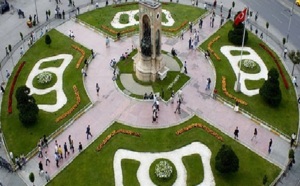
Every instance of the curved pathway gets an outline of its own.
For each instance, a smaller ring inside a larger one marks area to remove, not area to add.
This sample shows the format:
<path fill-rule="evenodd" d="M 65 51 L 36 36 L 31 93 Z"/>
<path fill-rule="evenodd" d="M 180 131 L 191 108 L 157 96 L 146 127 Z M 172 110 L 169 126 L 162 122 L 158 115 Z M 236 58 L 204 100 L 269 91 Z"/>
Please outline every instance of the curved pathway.
<path fill-rule="evenodd" d="M 76 121 L 56 138 L 59 144 L 63 146 L 63 142 L 68 142 L 68 136 L 71 135 L 74 140 L 75 152 L 60 162 L 60 168 L 56 168 L 54 157 L 54 141 L 51 141 L 47 150 L 51 163 L 46 167 L 44 163 L 44 168 L 52 177 L 57 174 L 75 158 L 78 153 L 77 147 L 80 141 L 85 148 L 116 120 L 132 126 L 151 128 L 155 128 L 166 127 L 178 124 L 187 119 L 194 114 L 196 114 L 221 130 L 228 135 L 233 137 L 233 131 L 237 125 L 240 130 L 240 135 L 239 142 L 245 145 L 265 158 L 281 167 L 286 163 L 289 146 L 288 142 L 264 128 L 255 124 L 255 123 L 241 114 L 234 112 L 232 108 L 212 99 L 210 95 L 211 91 L 205 91 L 206 78 L 210 77 L 214 83 L 215 77 L 213 68 L 202 54 L 196 51 L 188 50 L 188 38 L 193 35 L 185 32 L 184 41 L 177 38 L 167 38 L 163 37 L 162 44 L 162 50 L 170 51 L 173 46 L 178 52 L 179 59 L 187 61 L 188 75 L 192 77 L 188 84 L 183 88 L 184 100 L 182 107 L 182 115 L 174 114 L 176 105 L 161 103 L 158 123 L 152 124 L 152 101 L 138 101 L 125 96 L 117 89 L 115 84 L 112 80 L 112 70 L 109 65 L 110 60 L 118 57 L 137 43 L 137 37 L 126 38 L 118 42 L 111 42 L 109 47 L 105 48 L 105 38 L 83 26 L 72 21 L 70 21 L 56 28 L 63 34 L 67 34 L 68 30 L 73 30 L 75 35 L 75 40 L 85 46 L 93 49 L 97 54 L 95 58 L 89 66 L 85 80 L 86 89 L 94 105 L 91 109 Z M 44 177 L 38 176 L 38 161 L 46 161 L 35 156 L 27 163 L 26 168 L 18 172 L 28 185 L 30 184 L 28 177 L 30 172 L 34 172 L 36 176 L 35 185 L 42 185 L 46 183 Z M 209 17 L 204 19 L 203 29 L 200 32 L 202 38 L 206 38 L 219 28 L 209 28 Z M 87 125 L 91 125 L 92 138 L 87 141 L 85 132 Z M 255 126 L 258 130 L 257 143 L 250 142 Z M 268 142 L 271 137 L 273 140 L 272 152 L 268 155 Z M 97 97 L 95 85 L 98 82 L 100 86 L 100 93 Z M 219 23 L 219 18 L 217 18 L 215 23 Z"/>

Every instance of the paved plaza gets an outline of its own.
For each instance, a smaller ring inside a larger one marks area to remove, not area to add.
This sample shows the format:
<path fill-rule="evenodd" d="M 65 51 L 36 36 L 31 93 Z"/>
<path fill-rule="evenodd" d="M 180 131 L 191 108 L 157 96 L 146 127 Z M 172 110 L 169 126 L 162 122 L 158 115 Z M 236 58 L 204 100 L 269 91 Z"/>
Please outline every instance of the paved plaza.
<path fill-rule="evenodd" d="M 119 59 L 122 53 L 138 45 L 138 37 L 136 36 L 122 39 L 116 42 L 110 42 L 110 47 L 106 47 L 104 36 L 81 24 L 77 23 L 73 20 L 69 20 L 55 28 L 66 36 L 69 30 L 74 30 L 75 41 L 86 47 L 95 51 L 96 56 L 90 63 L 87 71 L 87 75 L 84 79 L 85 88 L 93 104 L 91 108 L 58 136 L 54 139 L 61 145 L 68 140 L 70 134 L 74 139 L 75 153 L 62 160 L 59 168 L 56 167 L 54 157 L 54 140 L 50 141 L 48 150 L 48 155 L 51 161 L 50 165 L 43 167 L 52 178 L 67 166 L 79 153 L 77 148 L 80 141 L 85 149 L 90 144 L 115 121 L 121 122 L 127 125 L 145 128 L 163 128 L 176 125 L 196 115 L 200 117 L 233 138 L 233 131 L 238 125 L 240 132 L 238 142 L 244 145 L 269 161 L 282 168 L 284 168 L 288 160 L 287 153 L 290 147 L 289 141 L 275 134 L 268 129 L 258 124 L 241 113 L 235 113 L 232 107 L 220 101 L 213 99 L 211 95 L 215 85 L 215 75 L 214 68 L 209 60 L 205 59 L 203 52 L 188 49 L 188 38 L 193 37 L 193 33 L 185 32 L 184 39 L 174 38 L 162 37 L 162 50 L 169 51 L 173 48 L 175 48 L 180 59 L 187 62 L 188 75 L 191 79 L 182 89 L 184 97 L 182 108 L 182 114 L 174 114 L 177 105 L 166 102 L 160 102 L 160 115 L 158 123 L 152 124 L 152 101 L 135 100 L 120 91 L 112 80 L 113 72 L 109 64 L 110 60 L 114 58 Z M 35 172 L 35 186 L 46 185 L 46 179 L 38 174 L 38 164 L 41 159 L 35 156 L 29 160 L 24 168 L 14 173 L 8 173 L 0 168 L 0 177 L 4 185 L 32 185 L 28 178 L 30 172 Z M 209 24 L 209 16 L 204 18 L 203 28 L 200 31 L 200 44 L 207 38 L 218 30 L 219 26 L 218 24 L 212 29 Z M 93 137 L 87 140 L 85 130 L 90 124 Z M 212 78 L 212 83 L 211 90 L 205 90 L 206 82 L 206 78 Z M 253 135 L 254 128 L 258 129 L 257 143 L 250 141 Z M 134 92 L 141 92 L 142 87 L 133 85 L 129 88 Z M 268 155 L 268 144 L 271 137 L 273 140 L 272 152 Z M 100 90 L 99 96 L 97 96 L 95 84 L 99 82 Z M 6 158 L 6 153 L 3 148 L 0 151 L 0 155 Z M 131 84 L 131 78 L 124 78 L 125 83 Z M 216 16 L 215 24 L 220 22 L 220 17 Z M 295 169 L 299 167 L 298 159 L 296 159 L 297 164 L 293 167 Z M 104 1 L 99 4 L 104 7 Z M 146 87 L 144 91 L 149 91 Z M 224 2 L 224 6 L 228 6 Z"/>

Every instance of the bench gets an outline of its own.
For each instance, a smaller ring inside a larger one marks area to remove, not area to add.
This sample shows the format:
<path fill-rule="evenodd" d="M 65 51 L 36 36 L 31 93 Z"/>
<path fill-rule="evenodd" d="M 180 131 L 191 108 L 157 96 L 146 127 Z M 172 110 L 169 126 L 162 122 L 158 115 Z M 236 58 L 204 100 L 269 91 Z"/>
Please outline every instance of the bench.
<path fill-rule="evenodd" d="M 163 80 L 167 75 L 168 70 L 169 72 L 169 68 L 165 66 L 159 71 L 158 72 L 158 73 L 160 80 Z"/>

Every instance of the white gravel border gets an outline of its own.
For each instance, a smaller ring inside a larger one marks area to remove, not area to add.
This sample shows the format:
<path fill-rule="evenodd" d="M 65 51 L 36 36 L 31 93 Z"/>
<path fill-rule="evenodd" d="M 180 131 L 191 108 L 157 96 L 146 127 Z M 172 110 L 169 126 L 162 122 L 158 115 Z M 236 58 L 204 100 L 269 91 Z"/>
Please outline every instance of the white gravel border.
<path fill-rule="evenodd" d="M 241 71 L 238 65 L 238 63 L 241 59 L 241 55 L 234 56 L 230 54 L 230 51 L 234 50 L 241 51 L 243 47 L 228 46 L 224 46 L 219 50 L 225 55 L 229 61 L 233 69 L 236 76 L 237 78 L 238 76 L 238 72 L 240 71 L 240 76 L 241 92 L 248 96 L 251 96 L 259 94 L 259 89 L 250 90 L 246 88 L 245 81 L 246 79 L 251 80 L 258 80 L 263 78 L 263 79 L 267 80 L 267 76 L 268 72 L 267 68 L 265 64 L 258 54 L 251 48 L 249 47 L 244 47 L 243 50 L 248 52 L 251 54 L 243 54 L 242 59 L 249 59 L 255 61 L 260 67 L 260 72 L 255 74 L 251 74 Z"/>
<path fill-rule="evenodd" d="M 55 112 L 63 107 L 67 102 L 67 98 L 63 90 L 63 75 L 64 71 L 66 68 L 70 63 L 73 58 L 73 56 L 68 54 L 61 54 L 59 55 L 50 57 L 39 60 L 35 65 L 31 71 L 27 79 L 26 84 L 27 87 L 30 88 L 30 94 L 44 95 L 54 90 L 56 91 L 56 100 L 57 100 L 56 104 L 52 105 L 46 104 L 40 104 L 38 105 L 39 109 L 43 110 L 47 112 Z M 46 89 L 38 89 L 34 87 L 33 86 L 33 80 L 36 76 L 44 71 L 48 71 L 54 73 L 57 77 L 57 81 L 53 86 Z M 51 62 L 55 60 L 60 60 L 58 59 L 63 59 L 63 60 L 62 64 L 58 67 L 50 67 L 42 69 L 39 69 L 40 65 L 43 63 L 47 62 Z"/>
<path fill-rule="evenodd" d="M 140 165 L 137 171 L 137 178 L 140 184 L 146 186 L 153 186 L 155 185 L 151 180 L 149 173 L 149 169 L 151 165 L 156 159 L 163 158 L 170 160 L 174 164 L 176 168 L 177 174 L 177 179 L 173 185 L 174 186 L 185 186 L 187 179 L 187 173 L 184 165 L 182 161 L 182 157 L 194 154 L 200 154 L 201 158 L 204 169 L 204 177 L 203 182 L 197 186 L 215 186 L 215 182 L 213 174 L 210 166 L 211 152 L 209 148 L 203 144 L 199 142 L 194 142 L 174 151 L 157 153 L 145 152 L 136 152 L 124 149 L 118 149 L 114 155 L 114 159 L 113 166 L 114 170 L 115 186 L 123 186 L 123 177 L 121 163 L 122 159 L 131 159 L 139 161 Z"/>

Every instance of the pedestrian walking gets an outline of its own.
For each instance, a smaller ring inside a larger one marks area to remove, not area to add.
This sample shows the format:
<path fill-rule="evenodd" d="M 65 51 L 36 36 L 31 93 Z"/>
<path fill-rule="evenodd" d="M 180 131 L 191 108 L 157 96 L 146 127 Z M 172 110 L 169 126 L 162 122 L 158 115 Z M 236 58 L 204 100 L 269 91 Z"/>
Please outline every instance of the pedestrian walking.
<path fill-rule="evenodd" d="M 68 146 L 67 148 L 67 143 L 65 141 L 64 146 L 64 154 L 66 159 L 66 155 L 68 154 L 69 156 Z"/>
<path fill-rule="evenodd" d="M 189 49 L 193 48 L 192 47 L 192 39 L 191 36 L 188 42 L 189 42 Z"/>
<path fill-rule="evenodd" d="M 239 130 L 237 126 L 236 129 L 234 131 L 234 139 L 238 140 L 238 138 Z"/>
<path fill-rule="evenodd" d="M 83 67 L 81 71 L 81 72 L 84 77 L 88 76 L 87 75 L 86 71 Z"/>
<path fill-rule="evenodd" d="M 46 167 L 48 164 L 49 162 L 50 164 L 50 161 L 47 154 L 47 151 L 45 151 L 44 158 L 45 156 L 45 161 Z"/>
<path fill-rule="evenodd" d="M 88 140 L 90 135 L 92 138 L 92 135 L 90 129 L 90 125 L 88 125 L 86 129 L 87 138 Z"/>
<path fill-rule="evenodd" d="M 223 8 L 223 4 L 221 0 L 220 7 L 220 12 L 222 13 Z"/>
<path fill-rule="evenodd" d="M 106 47 L 109 47 L 110 42 L 108 37 L 106 37 Z"/>
<path fill-rule="evenodd" d="M 296 88 L 297 86 L 298 88 L 297 81 L 297 76 L 294 76 L 292 81 Z"/>
<path fill-rule="evenodd" d="M 183 40 L 184 38 L 184 30 L 181 30 L 181 32 L 180 39 Z"/>
<path fill-rule="evenodd" d="M 270 154 L 271 153 L 272 141 L 272 137 L 269 142 L 268 153 Z"/>
<path fill-rule="evenodd" d="M 3 86 L 1 84 L 1 91 L 3 95 L 5 92 L 5 90 Z"/>
<path fill-rule="evenodd" d="M 223 24 L 224 22 L 224 17 L 221 15 L 220 24 L 220 28 Z"/>
<path fill-rule="evenodd" d="M 287 48 L 285 48 L 284 51 L 284 59 L 286 59 L 286 56 L 288 52 Z"/>
<path fill-rule="evenodd" d="M 177 102 L 177 106 L 175 111 L 174 112 L 176 115 L 177 110 L 180 115 L 181 113 L 181 102 L 180 98 Z"/>
<path fill-rule="evenodd" d="M 60 158 L 58 152 L 55 152 L 54 157 L 55 157 L 56 165 L 57 169 L 59 166 L 59 162 Z"/>
<path fill-rule="evenodd" d="M 7 57 L 9 54 L 8 49 L 9 48 L 5 47 L 6 55 Z"/>
<path fill-rule="evenodd" d="M 99 96 L 99 92 L 100 88 L 98 83 L 96 83 L 96 88 L 97 96 Z"/>
<path fill-rule="evenodd" d="M 199 29 L 202 29 L 203 20 L 204 19 L 200 18 L 199 23 Z"/>
<path fill-rule="evenodd" d="M 171 104 L 175 103 L 174 102 L 174 98 L 175 94 L 173 89 L 171 92 Z M 300 98 L 300 97 L 299 96 L 299 98 Z"/>
<path fill-rule="evenodd" d="M 153 104 L 152 111 L 153 109 L 152 114 L 152 123 L 157 122 L 155 123 L 159 122 L 157 120 L 158 116 L 158 112 L 155 104 L 154 106 Z"/>
<path fill-rule="evenodd" d="M 260 39 L 263 39 L 263 32 L 261 32 Z"/>
<path fill-rule="evenodd" d="M 79 152 L 81 152 L 83 148 L 81 142 L 79 142 L 79 147 L 78 148 Z"/>
<path fill-rule="evenodd" d="M 39 169 L 39 174 L 43 174 L 43 165 L 41 161 L 40 161 L 38 165 Z"/>
<path fill-rule="evenodd" d="M 20 55 L 23 56 L 24 52 L 23 47 L 20 47 Z"/>
<path fill-rule="evenodd" d="M 10 76 L 10 74 L 8 70 L 6 70 L 6 78 L 8 79 Z"/>
<path fill-rule="evenodd" d="M 41 145 L 39 143 L 38 148 L 38 156 L 39 158 L 43 158 L 43 154 Z"/>
<path fill-rule="evenodd" d="M 71 149 L 74 154 L 74 144 L 72 138 L 71 140 L 71 135 L 69 135 L 68 137 L 70 149 L 70 151 Z"/>
<path fill-rule="evenodd" d="M 46 170 L 45 175 L 46 182 L 49 182 L 50 181 L 50 177 L 47 171 Z"/>
<path fill-rule="evenodd" d="M 255 139 L 256 141 L 257 133 L 257 128 L 254 129 L 254 134 L 252 138 L 251 137 L 251 141 Z"/>
<path fill-rule="evenodd" d="M 214 22 L 215 20 L 213 16 L 211 21 L 211 25 L 212 29 L 214 26 Z"/>
<path fill-rule="evenodd" d="M 41 147 L 47 147 L 48 149 L 48 138 L 47 140 L 46 135 L 43 135 L 43 140 L 42 138 L 43 146 Z"/>
<path fill-rule="evenodd" d="M 185 60 L 184 65 L 184 73 L 187 74 L 187 64 Z"/>
<path fill-rule="evenodd" d="M 291 147 L 292 148 L 296 139 L 296 134 L 294 132 L 291 136 L 290 148 Z"/>
<path fill-rule="evenodd" d="M 60 159 L 63 159 L 63 152 L 60 144 L 58 147 L 58 152 Z"/>
<path fill-rule="evenodd" d="M 205 90 L 210 90 L 211 80 L 210 78 L 207 78 L 207 81 Z"/>
<path fill-rule="evenodd" d="M 258 12 L 256 12 L 255 17 L 255 21 L 257 21 L 258 17 Z"/>

